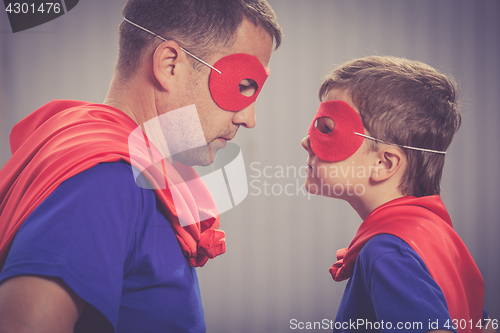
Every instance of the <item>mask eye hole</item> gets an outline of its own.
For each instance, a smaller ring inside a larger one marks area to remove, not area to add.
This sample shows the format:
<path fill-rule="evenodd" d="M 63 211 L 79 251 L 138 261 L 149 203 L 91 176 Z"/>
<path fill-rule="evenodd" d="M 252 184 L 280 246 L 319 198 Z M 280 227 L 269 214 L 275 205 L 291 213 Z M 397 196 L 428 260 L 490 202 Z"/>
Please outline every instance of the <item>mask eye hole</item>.
<path fill-rule="evenodd" d="M 335 126 L 335 122 L 331 118 L 327 117 L 321 117 L 317 119 L 316 118 L 315 126 L 321 133 L 325 134 L 329 134 L 334 130 Z"/>
<path fill-rule="evenodd" d="M 243 79 L 239 84 L 239 90 L 242 95 L 249 97 L 253 96 L 257 91 L 258 87 L 257 83 L 254 80 L 250 79 Z"/>

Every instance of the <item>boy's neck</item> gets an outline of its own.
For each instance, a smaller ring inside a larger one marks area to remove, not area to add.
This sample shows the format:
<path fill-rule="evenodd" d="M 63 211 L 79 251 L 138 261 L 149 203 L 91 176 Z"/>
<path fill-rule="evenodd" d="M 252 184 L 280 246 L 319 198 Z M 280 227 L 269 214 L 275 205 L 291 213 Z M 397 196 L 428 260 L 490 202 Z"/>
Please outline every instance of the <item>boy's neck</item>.
<path fill-rule="evenodd" d="M 373 210 L 384 204 L 393 200 L 404 196 L 399 189 L 396 189 L 392 191 L 383 190 L 385 191 L 376 191 L 373 193 L 366 193 L 362 196 L 355 199 L 356 200 L 349 201 L 349 203 L 356 211 L 363 221 L 364 221 Z"/>

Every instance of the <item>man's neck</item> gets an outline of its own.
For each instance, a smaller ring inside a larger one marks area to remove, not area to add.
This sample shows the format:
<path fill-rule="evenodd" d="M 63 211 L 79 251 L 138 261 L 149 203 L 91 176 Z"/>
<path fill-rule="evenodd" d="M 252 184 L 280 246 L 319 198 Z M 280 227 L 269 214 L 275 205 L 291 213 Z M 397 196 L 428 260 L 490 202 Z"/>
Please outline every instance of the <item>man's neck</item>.
<path fill-rule="evenodd" d="M 133 78 L 125 82 L 121 81 L 116 73 L 114 74 L 108 93 L 103 103 L 118 109 L 126 114 L 139 125 L 156 116 L 156 108 L 154 95 L 151 89 L 149 92 L 144 90 L 145 84 L 140 84 L 139 79 L 137 78 Z"/>

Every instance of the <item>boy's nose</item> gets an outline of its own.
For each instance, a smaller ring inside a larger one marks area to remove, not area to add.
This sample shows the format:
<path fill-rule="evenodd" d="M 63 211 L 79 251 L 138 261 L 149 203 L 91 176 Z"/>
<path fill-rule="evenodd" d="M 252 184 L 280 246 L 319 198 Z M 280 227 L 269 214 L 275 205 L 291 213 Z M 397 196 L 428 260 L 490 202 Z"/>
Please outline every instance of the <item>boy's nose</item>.
<path fill-rule="evenodd" d="M 302 141 L 301 143 L 303 148 L 309 152 L 310 150 L 310 143 L 309 136 L 306 136 Z"/>

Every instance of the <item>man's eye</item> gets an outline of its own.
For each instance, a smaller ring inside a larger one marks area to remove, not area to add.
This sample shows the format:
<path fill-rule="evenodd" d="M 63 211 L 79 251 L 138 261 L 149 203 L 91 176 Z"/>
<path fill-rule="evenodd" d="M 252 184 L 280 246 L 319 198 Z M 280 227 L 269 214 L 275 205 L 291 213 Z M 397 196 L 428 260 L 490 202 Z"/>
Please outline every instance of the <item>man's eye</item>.
<path fill-rule="evenodd" d="M 256 92 L 258 87 L 255 81 L 251 79 L 245 79 L 241 81 L 239 85 L 239 90 L 241 94 L 248 97 L 253 96 Z"/>

